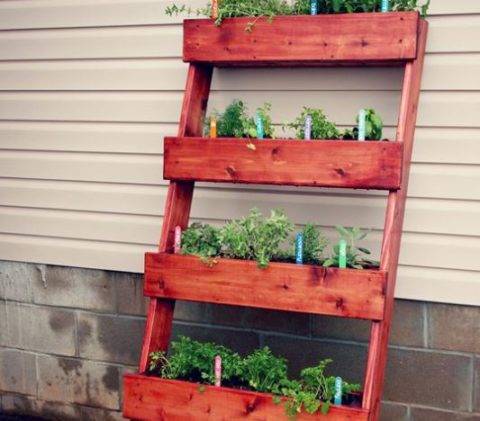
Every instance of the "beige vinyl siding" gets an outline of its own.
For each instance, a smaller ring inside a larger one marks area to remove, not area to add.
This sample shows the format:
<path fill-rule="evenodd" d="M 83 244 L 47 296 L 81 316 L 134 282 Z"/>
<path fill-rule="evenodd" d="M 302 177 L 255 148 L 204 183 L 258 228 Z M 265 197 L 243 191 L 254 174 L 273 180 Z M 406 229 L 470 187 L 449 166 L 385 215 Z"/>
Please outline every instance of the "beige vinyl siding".
<path fill-rule="evenodd" d="M 182 34 L 179 18 L 173 19 L 162 14 L 167 2 L 156 0 L 8 0 L 0 2 L 0 258 L 15 260 L 141 272 L 144 250 L 154 250 L 159 237 L 168 183 L 162 180 L 162 137 L 176 133 L 187 67 L 180 61 Z M 469 0 L 454 1 L 432 0 L 431 28 L 423 84 L 397 294 L 403 298 L 480 305 L 480 42 L 480 2 Z M 223 108 L 232 98 L 244 98 L 252 110 L 266 99 L 273 104 L 273 116 L 277 125 L 295 116 L 302 105 L 320 106 L 341 126 L 350 126 L 359 107 L 375 106 L 384 117 L 387 134 L 394 134 L 401 78 L 399 69 L 293 69 L 220 70 L 215 72 L 210 107 Z M 266 210 L 282 206 L 297 224 L 316 220 L 332 238 L 332 225 L 358 225 L 373 229 L 367 244 L 378 254 L 381 238 L 386 194 L 375 192 L 197 184 L 191 217 L 213 223 L 244 215 L 254 205 Z"/>

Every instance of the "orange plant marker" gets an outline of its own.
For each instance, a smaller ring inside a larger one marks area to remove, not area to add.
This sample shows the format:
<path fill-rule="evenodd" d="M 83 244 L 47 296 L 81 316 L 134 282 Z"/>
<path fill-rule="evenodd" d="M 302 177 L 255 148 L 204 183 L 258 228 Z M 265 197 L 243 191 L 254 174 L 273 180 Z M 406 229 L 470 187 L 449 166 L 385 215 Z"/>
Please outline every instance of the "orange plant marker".
<path fill-rule="evenodd" d="M 212 19 L 217 19 L 218 17 L 218 0 L 212 0 L 212 11 L 211 15 Z"/>
<path fill-rule="evenodd" d="M 210 138 L 217 138 L 217 122 L 215 118 L 213 116 L 210 121 Z"/>

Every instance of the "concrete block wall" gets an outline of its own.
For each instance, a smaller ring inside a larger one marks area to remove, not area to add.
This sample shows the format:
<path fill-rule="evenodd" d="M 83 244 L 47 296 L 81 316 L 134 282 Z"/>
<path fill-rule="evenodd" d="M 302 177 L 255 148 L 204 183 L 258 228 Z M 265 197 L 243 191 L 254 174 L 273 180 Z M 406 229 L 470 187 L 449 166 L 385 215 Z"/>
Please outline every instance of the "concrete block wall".
<path fill-rule="evenodd" d="M 10 262 L 0 262 L 0 412 L 41 416 L 47 419 L 72 420 L 121 420 L 122 374 L 135 369 L 140 349 L 145 319 L 145 300 L 142 293 L 142 277 L 135 274 Z M 382 419 L 388 421 L 467 421 L 480 420 L 480 308 L 397 300 L 390 349 Z M 308 315 L 179 302 L 176 306 L 174 335 L 182 334 L 203 340 L 214 340 L 245 353 L 265 344 L 288 359 L 293 372 L 327 357 L 333 358 L 332 371 L 352 381 L 363 381 L 369 323 Z"/>

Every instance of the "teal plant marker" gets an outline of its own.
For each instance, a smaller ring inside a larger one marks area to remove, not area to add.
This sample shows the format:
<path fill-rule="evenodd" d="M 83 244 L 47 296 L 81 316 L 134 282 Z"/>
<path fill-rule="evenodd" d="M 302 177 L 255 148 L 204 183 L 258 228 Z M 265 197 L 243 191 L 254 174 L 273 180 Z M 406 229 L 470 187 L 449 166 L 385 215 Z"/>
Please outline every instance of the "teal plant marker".
<path fill-rule="evenodd" d="M 342 403 L 342 378 L 340 377 L 336 377 L 335 380 L 335 385 L 334 404 L 337 405 L 341 405 Z"/>
<path fill-rule="evenodd" d="M 381 5 L 381 12 L 386 13 L 384 12 L 389 12 L 390 9 L 389 4 L 389 0 L 382 0 Z"/>
<path fill-rule="evenodd" d="M 296 249 L 295 247 L 296 255 L 296 263 L 299 264 L 303 264 L 303 234 L 301 233 L 297 233 L 296 238 Z"/>
<path fill-rule="evenodd" d="M 311 0 L 310 3 L 310 14 L 313 15 L 317 15 L 318 13 L 318 5 L 317 0 Z"/>
<path fill-rule="evenodd" d="M 258 139 L 263 139 L 264 137 L 264 129 L 263 120 L 260 114 L 257 112 L 255 119 L 256 124 L 257 136 Z"/>
<path fill-rule="evenodd" d="M 339 268 L 346 268 L 347 266 L 347 260 L 346 256 L 347 248 L 347 243 L 345 239 L 341 239 L 339 243 Z"/>
<path fill-rule="evenodd" d="M 304 135 L 304 139 L 307 140 L 311 140 L 312 122 L 312 117 L 309 115 L 307 115 L 305 119 Z"/>
<path fill-rule="evenodd" d="M 358 117 L 358 139 L 359 141 L 363 141 L 365 140 L 366 132 L 366 113 L 365 109 L 361 109 L 359 112 Z"/>

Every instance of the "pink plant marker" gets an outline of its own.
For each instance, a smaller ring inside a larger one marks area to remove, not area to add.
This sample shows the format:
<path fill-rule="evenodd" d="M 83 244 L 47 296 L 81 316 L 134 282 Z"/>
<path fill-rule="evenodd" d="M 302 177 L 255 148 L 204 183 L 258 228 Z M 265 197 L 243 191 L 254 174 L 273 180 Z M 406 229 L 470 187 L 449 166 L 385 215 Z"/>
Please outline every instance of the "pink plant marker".
<path fill-rule="evenodd" d="M 215 370 L 215 386 L 220 387 L 221 385 L 222 365 L 222 361 L 221 356 L 216 356 L 215 359 L 214 372 Z"/>
<path fill-rule="evenodd" d="M 175 228 L 174 243 L 174 253 L 176 254 L 180 253 L 181 249 L 181 237 L 182 231 L 180 226 L 176 226 Z"/>

